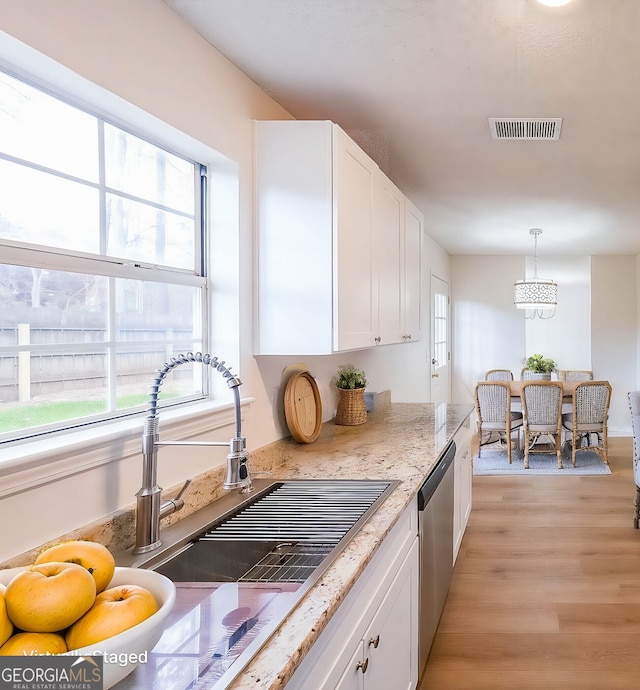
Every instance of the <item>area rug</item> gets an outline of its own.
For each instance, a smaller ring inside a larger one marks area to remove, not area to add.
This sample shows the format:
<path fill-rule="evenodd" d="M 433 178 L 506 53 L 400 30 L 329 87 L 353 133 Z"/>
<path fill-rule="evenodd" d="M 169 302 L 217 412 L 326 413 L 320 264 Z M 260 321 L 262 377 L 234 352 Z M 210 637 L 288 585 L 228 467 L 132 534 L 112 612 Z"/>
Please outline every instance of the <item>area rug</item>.
<path fill-rule="evenodd" d="M 519 475 L 523 476 L 542 475 L 576 476 L 581 475 L 602 475 L 611 474 L 611 470 L 600 458 L 595 452 L 588 450 L 578 451 L 576 458 L 576 468 L 572 465 L 570 452 L 565 451 L 562 455 L 563 469 L 558 469 L 556 455 L 529 453 L 529 469 L 524 470 L 524 462 L 523 451 L 515 449 L 512 452 L 512 464 L 509 466 L 506 449 L 493 446 L 481 449 L 482 457 L 473 457 L 473 474 L 478 476 L 483 475 Z"/>

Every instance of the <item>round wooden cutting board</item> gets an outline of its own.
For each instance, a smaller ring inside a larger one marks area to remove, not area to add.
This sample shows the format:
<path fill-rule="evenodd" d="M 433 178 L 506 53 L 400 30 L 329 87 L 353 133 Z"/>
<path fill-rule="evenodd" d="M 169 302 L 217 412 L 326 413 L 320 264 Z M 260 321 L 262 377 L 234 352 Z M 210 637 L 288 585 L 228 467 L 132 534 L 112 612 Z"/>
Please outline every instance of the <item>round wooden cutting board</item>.
<path fill-rule="evenodd" d="M 286 422 L 293 438 L 297 441 L 303 443 L 310 443 L 316 440 L 320 432 L 322 421 L 322 410 L 320 394 L 315 380 L 308 371 L 304 371 L 293 374 L 287 383 L 284 395 L 284 405 Z"/>

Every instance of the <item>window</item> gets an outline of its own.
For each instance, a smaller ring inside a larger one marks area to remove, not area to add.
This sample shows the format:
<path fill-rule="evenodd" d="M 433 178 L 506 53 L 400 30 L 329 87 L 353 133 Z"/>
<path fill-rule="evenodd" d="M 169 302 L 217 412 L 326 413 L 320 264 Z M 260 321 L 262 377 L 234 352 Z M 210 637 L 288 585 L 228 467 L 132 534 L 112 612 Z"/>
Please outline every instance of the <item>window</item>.
<path fill-rule="evenodd" d="M 433 318 L 434 333 L 433 338 L 433 357 L 435 370 L 439 369 L 448 365 L 448 295 L 442 292 L 434 291 L 433 304 L 434 309 Z"/>
<path fill-rule="evenodd" d="M 205 217 L 206 169 L 197 162 L 167 150 L 88 111 L 75 106 L 6 73 L 0 71 L 0 442 L 133 414 L 146 403 L 153 372 L 176 352 L 207 351 L 206 324 Z M 183 365 L 163 385 L 161 405 L 204 398 L 208 392 L 204 367 Z"/>

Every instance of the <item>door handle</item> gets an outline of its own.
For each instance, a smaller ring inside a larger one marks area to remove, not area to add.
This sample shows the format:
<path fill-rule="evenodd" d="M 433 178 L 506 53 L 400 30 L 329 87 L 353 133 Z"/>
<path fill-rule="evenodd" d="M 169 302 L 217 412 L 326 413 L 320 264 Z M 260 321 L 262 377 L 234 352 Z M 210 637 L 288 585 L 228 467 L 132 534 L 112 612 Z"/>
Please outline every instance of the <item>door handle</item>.
<path fill-rule="evenodd" d="M 437 378 L 439 377 L 439 373 L 434 373 L 433 375 L 432 373 L 432 378 Z"/>

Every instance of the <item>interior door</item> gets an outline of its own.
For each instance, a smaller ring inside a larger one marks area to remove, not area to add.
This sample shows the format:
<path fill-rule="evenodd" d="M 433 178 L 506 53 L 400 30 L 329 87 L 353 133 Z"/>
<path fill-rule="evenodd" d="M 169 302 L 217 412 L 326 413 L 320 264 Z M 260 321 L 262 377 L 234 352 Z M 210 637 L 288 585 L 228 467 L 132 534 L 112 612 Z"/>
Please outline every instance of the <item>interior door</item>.
<path fill-rule="evenodd" d="M 431 402 L 438 404 L 449 402 L 450 380 L 450 308 L 449 285 L 444 281 L 432 275 L 431 282 L 432 305 L 431 316 Z"/>

